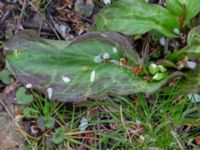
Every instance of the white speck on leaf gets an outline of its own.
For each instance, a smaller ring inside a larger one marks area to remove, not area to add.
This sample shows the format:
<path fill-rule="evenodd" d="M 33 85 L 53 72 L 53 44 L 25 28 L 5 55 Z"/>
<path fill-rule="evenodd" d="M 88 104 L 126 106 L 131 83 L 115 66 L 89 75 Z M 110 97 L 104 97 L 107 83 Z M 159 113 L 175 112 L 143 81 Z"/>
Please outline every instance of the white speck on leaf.
<path fill-rule="evenodd" d="M 88 120 L 86 118 L 82 118 L 80 121 L 80 125 L 79 128 L 80 126 L 80 130 L 81 132 L 85 131 L 88 126 Z"/>
<path fill-rule="evenodd" d="M 166 41 L 165 37 L 160 38 L 160 42 L 159 40 L 160 44 L 160 45 L 165 46 L 166 42 Z"/>
<path fill-rule="evenodd" d="M 180 34 L 180 33 L 179 29 L 175 28 L 174 27 L 173 32 L 178 35 Z"/>
<path fill-rule="evenodd" d="M 103 55 L 103 59 L 106 60 L 110 58 L 110 55 L 108 53 L 104 53 Z"/>
<path fill-rule="evenodd" d="M 107 4 L 111 4 L 111 0 L 103 0 L 103 3 L 107 5 Z"/>
<path fill-rule="evenodd" d="M 99 56 L 95 56 L 93 60 L 94 60 L 95 63 L 100 63 L 102 60 L 101 55 L 97 55 Z"/>
<path fill-rule="evenodd" d="M 119 65 L 121 64 L 116 60 L 112 60 L 110 61 L 112 64 Z"/>
<path fill-rule="evenodd" d="M 109 37 L 105 34 L 101 33 L 101 36 L 106 38 Z"/>
<path fill-rule="evenodd" d="M 191 69 L 195 69 L 197 65 L 197 63 L 192 61 L 188 61 L 187 63 L 187 67 Z"/>
<path fill-rule="evenodd" d="M 30 83 L 28 83 L 28 85 L 27 83 L 25 87 L 28 89 L 32 88 L 32 84 Z"/>
<path fill-rule="evenodd" d="M 47 91 L 49 100 L 50 98 L 51 100 L 53 93 L 53 89 L 52 88 L 48 88 Z"/>
<path fill-rule="evenodd" d="M 90 76 L 90 81 L 93 82 L 94 82 L 95 78 L 95 71 L 93 70 Z"/>
<path fill-rule="evenodd" d="M 71 81 L 72 80 L 68 77 L 64 76 L 62 78 L 65 83 L 67 83 Z"/>
<path fill-rule="evenodd" d="M 116 47 L 113 47 L 112 50 L 115 55 L 118 51 Z"/>

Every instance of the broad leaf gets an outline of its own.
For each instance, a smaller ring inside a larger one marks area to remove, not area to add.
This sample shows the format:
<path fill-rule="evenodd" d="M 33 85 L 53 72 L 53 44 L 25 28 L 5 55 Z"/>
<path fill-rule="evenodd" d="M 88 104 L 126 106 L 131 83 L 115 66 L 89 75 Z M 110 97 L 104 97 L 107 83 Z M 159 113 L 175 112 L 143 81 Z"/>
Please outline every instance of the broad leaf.
<path fill-rule="evenodd" d="M 182 16 L 183 18 L 181 19 L 185 19 L 183 21 L 184 24 L 188 23 L 189 20 L 193 17 L 199 13 L 200 9 L 200 4 L 199 0 L 167 0 L 167 9 L 169 10 L 177 16 L 181 18 Z"/>
<path fill-rule="evenodd" d="M 166 82 L 168 77 L 163 80 L 155 82 L 150 82 L 145 80 L 141 77 L 134 75 L 131 67 L 136 64 L 140 64 L 140 60 L 135 52 L 131 49 L 128 41 L 121 35 L 114 33 L 104 33 L 106 34 L 90 33 L 82 36 L 74 41 L 68 46 L 58 46 L 65 48 L 60 49 L 51 42 L 51 44 L 30 31 L 24 31 L 15 36 L 9 43 L 5 51 L 6 57 L 6 65 L 16 78 L 24 84 L 24 85 L 31 84 L 33 89 L 39 90 L 51 99 L 55 99 L 63 101 L 80 101 L 85 100 L 88 98 L 96 98 L 103 99 L 108 94 L 128 94 L 140 92 L 152 92 L 158 89 Z M 120 59 L 125 57 L 129 58 L 128 65 L 120 65 Z M 64 40 L 59 44 L 67 45 Z M 117 41 L 121 41 L 118 45 Z"/>
<path fill-rule="evenodd" d="M 168 59 L 172 61 L 176 61 L 180 59 L 182 57 L 187 56 L 190 58 L 188 59 L 193 59 L 200 58 L 200 26 L 199 26 L 192 28 L 188 35 L 187 41 L 188 45 L 182 49 L 169 55 L 168 58 Z"/>
<path fill-rule="evenodd" d="M 114 4 L 109 7 L 107 7 L 101 11 L 96 20 L 96 27 L 97 31 L 114 31 L 121 32 L 128 35 L 138 34 L 142 34 L 150 30 L 157 30 L 167 36 L 175 37 L 174 30 L 179 30 L 180 27 L 177 16 L 176 16 L 172 13 L 163 7 L 154 4 L 150 4 L 140 0 L 132 0 L 126 1 L 124 0 Z"/>

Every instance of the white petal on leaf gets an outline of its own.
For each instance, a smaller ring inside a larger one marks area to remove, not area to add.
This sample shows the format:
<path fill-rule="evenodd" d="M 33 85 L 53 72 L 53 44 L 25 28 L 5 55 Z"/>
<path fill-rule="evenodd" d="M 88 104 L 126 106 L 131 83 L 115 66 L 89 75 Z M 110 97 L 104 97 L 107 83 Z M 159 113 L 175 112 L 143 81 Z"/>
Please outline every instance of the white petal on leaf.
<path fill-rule="evenodd" d="M 166 42 L 166 41 L 165 37 L 160 38 L 160 42 L 159 40 L 160 44 L 160 45 L 165 46 Z"/>
<path fill-rule="evenodd" d="M 110 61 L 112 64 L 119 65 L 121 65 L 119 64 L 121 63 L 116 60 L 112 60 Z"/>
<path fill-rule="evenodd" d="M 52 88 L 48 88 L 47 91 L 49 100 L 50 98 L 51 100 L 53 93 L 53 89 Z"/>
<path fill-rule="evenodd" d="M 104 53 L 103 55 L 103 59 L 106 60 L 110 58 L 110 55 L 108 53 Z"/>
<path fill-rule="evenodd" d="M 72 80 L 68 77 L 64 76 L 62 78 L 65 83 L 67 83 L 71 81 Z"/>
<path fill-rule="evenodd" d="M 25 87 L 28 89 L 32 88 L 32 84 L 30 83 L 28 83 L 28 85 L 27 83 Z"/>
<path fill-rule="evenodd" d="M 116 47 L 113 47 L 112 50 L 115 55 L 118 51 Z"/>
<path fill-rule="evenodd" d="M 195 69 L 197 65 L 197 63 L 192 61 L 188 61 L 187 63 L 187 67 L 191 69 Z"/>
<path fill-rule="evenodd" d="M 190 93 L 190 95 L 189 93 L 187 97 L 190 99 L 192 103 L 196 103 L 200 102 L 200 94 L 194 94 Z"/>
<path fill-rule="evenodd" d="M 79 128 L 80 126 L 80 130 L 81 132 L 85 131 L 88 126 L 88 120 L 86 118 L 82 118 L 80 121 L 80 125 Z"/>
<path fill-rule="evenodd" d="M 102 60 L 101 55 L 97 55 L 99 56 L 95 56 L 93 60 L 94 60 L 95 63 L 100 63 Z"/>
<path fill-rule="evenodd" d="M 111 4 L 111 0 L 103 0 L 104 4 L 107 4 L 105 5 L 110 4 Z"/>
<path fill-rule="evenodd" d="M 94 70 L 91 72 L 90 79 L 91 80 L 89 81 L 94 82 L 95 78 L 95 74 L 96 74 Z"/>
<path fill-rule="evenodd" d="M 106 38 L 109 37 L 105 34 L 101 33 L 101 36 Z"/>
<path fill-rule="evenodd" d="M 174 27 L 173 32 L 178 35 L 180 34 L 180 33 L 179 29 L 175 28 Z"/>

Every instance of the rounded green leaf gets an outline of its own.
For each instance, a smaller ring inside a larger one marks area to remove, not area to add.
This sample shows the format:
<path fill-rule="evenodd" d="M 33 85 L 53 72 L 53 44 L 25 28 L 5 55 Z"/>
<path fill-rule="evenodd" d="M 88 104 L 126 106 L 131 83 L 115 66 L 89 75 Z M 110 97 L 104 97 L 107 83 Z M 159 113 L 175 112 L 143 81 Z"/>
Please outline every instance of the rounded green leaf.
<path fill-rule="evenodd" d="M 61 128 L 57 128 L 53 134 L 52 139 L 51 137 L 52 142 L 56 143 L 54 144 L 59 144 L 65 140 L 65 131 Z"/>
<path fill-rule="evenodd" d="M 157 73 L 153 76 L 153 80 L 159 81 L 165 78 L 166 77 L 166 73 Z"/>
<path fill-rule="evenodd" d="M 5 84 L 10 84 L 12 81 L 10 77 L 11 74 L 10 73 L 8 70 L 4 70 L 0 71 L 0 80 Z"/>
<path fill-rule="evenodd" d="M 28 95 L 24 92 L 26 92 L 26 89 L 23 87 L 22 87 L 18 89 L 16 93 L 16 97 L 17 101 L 21 104 L 25 104 L 23 105 L 30 104 L 33 100 L 33 96 L 32 95 Z"/>
<path fill-rule="evenodd" d="M 150 64 L 149 66 L 149 70 L 150 74 L 154 75 L 155 74 L 158 72 L 159 72 L 159 68 L 158 65 L 154 64 Z"/>

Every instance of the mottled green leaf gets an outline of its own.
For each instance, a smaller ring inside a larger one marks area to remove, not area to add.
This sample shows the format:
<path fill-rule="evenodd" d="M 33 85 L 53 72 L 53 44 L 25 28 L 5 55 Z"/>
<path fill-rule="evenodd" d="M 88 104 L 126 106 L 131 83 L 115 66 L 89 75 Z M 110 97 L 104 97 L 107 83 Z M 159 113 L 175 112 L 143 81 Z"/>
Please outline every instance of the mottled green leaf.
<path fill-rule="evenodd" d="M 184 20 L 183 19 L 184 23 L 183 21 L 184 24 L 188 23 L 189 20 L 193 17 L 199 13 L 200 9 L 200 4 L 199 0 L 167 0 L 167 9 L 169 10 L 177 16 L 181 18 L 182 16 Z"/>
<path fill-rule="evenodd" d="M 169 60 L 176 61 L 180 59 L 180 58 L 184 56 L 188 56 L 190 58 L 188 59 L 193 59 L 200 58 L 200 26 L 196 26 L 198 27 L 195 27 L 189 32 L 187 41 L 188 45 L 182 49 L 169 55 L 168 58 Z"/>
<path fill-rule="evenodd" d="M 141 77 L 137 76 L 132 73 L 132 67 L 140 63 L 140 60 L 135 51 L 131 47 L 128 41 L 122 36 L 116 33 L 107 33 L 103 34 L 95 33 L 89 33 L 78 38 L 68 45 L 70 46 L 59 49 L 57 47 L 42 39 L 30 31 L 24 31 L 15 36 L 9 43 L 5 51 L 6 55 L 6 65 L 16 78 L 24 84 L 24 85 L 31 84 L 33 89 L 39 90 L 51 99 L 55 99 L 63 101 L 80 101 L 87 100 L 87 98 L 94 98 L 103 99 L 108 94 L 117 94 L 121 95 L 142 92 L 152 92 L 158 89 L 167 81 L 168 77 L 161 81 L 157 82 L 150 82 L 145 80 Z M 128 57 L 128 65 L 121 65 L 120 58 Z M 61 44 L 67 45 L 64 40 Z"/>
<path fill-rule="evenodd" d="M 150 30 L 156 30 L 166 35 L 166 36 L 175 37 L 174 30 L 179 30 L 180 27 L 177 16 L 176 16 L 172 13 L 163 7 L 154 4 L 150 4 L 140 0 L 132 0 L 126 1 L 124 0 L 114 4 L 109 7 L 104 8 L 99 14 L 97 17 L 96 22 L 96 27 L 97 31 L 114 31 L 121 32 L 128 35 L 138 34 L 142 34 Z"/>

